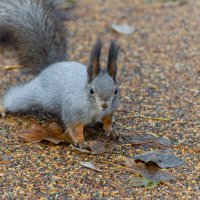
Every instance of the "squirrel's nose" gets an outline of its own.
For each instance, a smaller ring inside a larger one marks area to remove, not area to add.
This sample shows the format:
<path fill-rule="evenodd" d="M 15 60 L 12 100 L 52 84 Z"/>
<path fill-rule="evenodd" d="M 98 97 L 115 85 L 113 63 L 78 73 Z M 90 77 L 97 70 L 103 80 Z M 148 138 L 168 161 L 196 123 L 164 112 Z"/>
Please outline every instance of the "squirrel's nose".
<path fill-rule="evenodd" d="M 109 106 L 105 103 L 104 103 L 100 105 L 103 107 L 101 108 L 105 109 Z"/>

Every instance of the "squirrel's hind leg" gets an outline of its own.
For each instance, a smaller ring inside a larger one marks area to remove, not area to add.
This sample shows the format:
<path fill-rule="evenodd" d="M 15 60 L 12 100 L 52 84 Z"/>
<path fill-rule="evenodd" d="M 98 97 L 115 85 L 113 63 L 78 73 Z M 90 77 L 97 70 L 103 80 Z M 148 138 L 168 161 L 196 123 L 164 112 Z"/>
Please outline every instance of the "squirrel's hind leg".
<path fill-rule="evenodd" d="M 0 118 L 1 116 L 4 117 L 6 116 L 4 107 L 0 104 Z"/>

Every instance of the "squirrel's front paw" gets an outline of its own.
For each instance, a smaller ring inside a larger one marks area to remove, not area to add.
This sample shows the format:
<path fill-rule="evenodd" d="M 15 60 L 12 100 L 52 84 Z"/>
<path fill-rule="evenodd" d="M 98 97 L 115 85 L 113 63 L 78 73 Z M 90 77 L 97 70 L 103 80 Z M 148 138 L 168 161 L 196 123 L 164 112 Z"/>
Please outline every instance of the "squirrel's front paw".
<path fill-rule="evenodd" d="M 112 132 L 113 128 L 112 130 L 112 125 L 104 125 L 103 128 L 105 131 L 106 132 Z"/>
<path fill-rule="evenodd" d="M 105 127 L 104 125 L 103 129 L 105 130 L 105 133 L 107 137 L 111 137 L 115 139 L 115 138 L 119 137 L 117 136 L 119 135 L 114 132 L 113 131 L 112 126 L 110 125 Z"/>
<path fill-rule="evenodd" d="M 0 114 L 3 118 L 4 117 L 6 116 L 6 112 L 3 106 L 1 104 L 0 106 Z"/>
<path fill-rule="evenodd" d="M 103 130 L 104 128 L 107 137 L 111 137 L 110 136 L 114 138 L 116 138 L 118 136 L 114 131 L 113 133 L 112 125 L 113 119 L 114 119 L 112 114 L 105 116 L 102 120 L 103 126 Z"/>

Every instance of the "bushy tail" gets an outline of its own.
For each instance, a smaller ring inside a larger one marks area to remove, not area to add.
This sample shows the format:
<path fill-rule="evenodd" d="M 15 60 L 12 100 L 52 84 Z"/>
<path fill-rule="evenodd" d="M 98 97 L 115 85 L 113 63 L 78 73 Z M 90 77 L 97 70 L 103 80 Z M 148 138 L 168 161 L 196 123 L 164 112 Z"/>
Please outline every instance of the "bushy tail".
<path fill-rule="evenodd" d="M 65 32 L 64 27 L 60 20 L 56 17 L 54 5 L 49 4 L 47 0 L 0 0 L 0 42 L 5 42 L 6 38 L 11 38 L 12 45 L 16 48 L 20 64 L 26 67 L 32 67 L 39 71 L 49 65 L 66 59 L 66 43 Z"/>

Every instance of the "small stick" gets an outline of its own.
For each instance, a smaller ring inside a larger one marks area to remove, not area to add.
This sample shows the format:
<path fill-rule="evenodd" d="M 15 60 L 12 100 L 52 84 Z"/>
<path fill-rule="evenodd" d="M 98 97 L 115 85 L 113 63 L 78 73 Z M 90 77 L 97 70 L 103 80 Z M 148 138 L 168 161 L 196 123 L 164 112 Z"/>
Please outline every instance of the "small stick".
<path fill-rule="evenodd" d="M 124 167 L 120 165 L 116 164 L 106 161 L 96 161 L 94 162 L 100 163 L 109 164 L 121 169 L 124 171 L 126 171 L 134 173 L 140 176 L 142 176 L 140 173 L 135 170 L 134 170 L 130 168 Z"/>
<path fill-rule="evenodd" d="M 5 68 L 5 70 L 19 70 L 17 69 L 23 68 L 19 65 L 7 65 L 3 68 Z"/>
<path fill-rule="evenodd" d="M 173 146 L 164 145 L 152 140 L 150 140 L 148 141 L 135 143 L 125 144 L 122 146 L 128 146 L 139 145 L 153 143 L 159 146 L 160 147 L 171 147 Z"/>
<path fill-rule="evenodd" d="M 122 119 L 135 118 L 141 118 L 148 119 L 156 121 L 169 121 L 172 119 L 168 118 L 162 118 L 156 117 L 158 118 L 144 116 L 142 115 L 130 115 L 132 116 L 128 115 L 130 116 L 118 117 L 118 119 Z"/>
<path fill-rule="evenodd" d="M 163 147 L 174 148 L 180 148 L 182 145 L 183 149 L 187 149 L 187 147 L 184 147 L 183 144 L 179 144 L 175 146 L 165 145 L 159 143 L 155 141 L 147 141 L 145 142 L 131 143 L 126 144 L 122 144 L 122 146 L 128 146 L 139 145 L 151 143 L 157 144 L 159 147 Z"/>
<path fill-rule="evenodd" d="M 175 187 L 170 184 L 166 182 L 162 182 L 162 184 L 167 186 L 175 190 L 177 190 Z"/>

